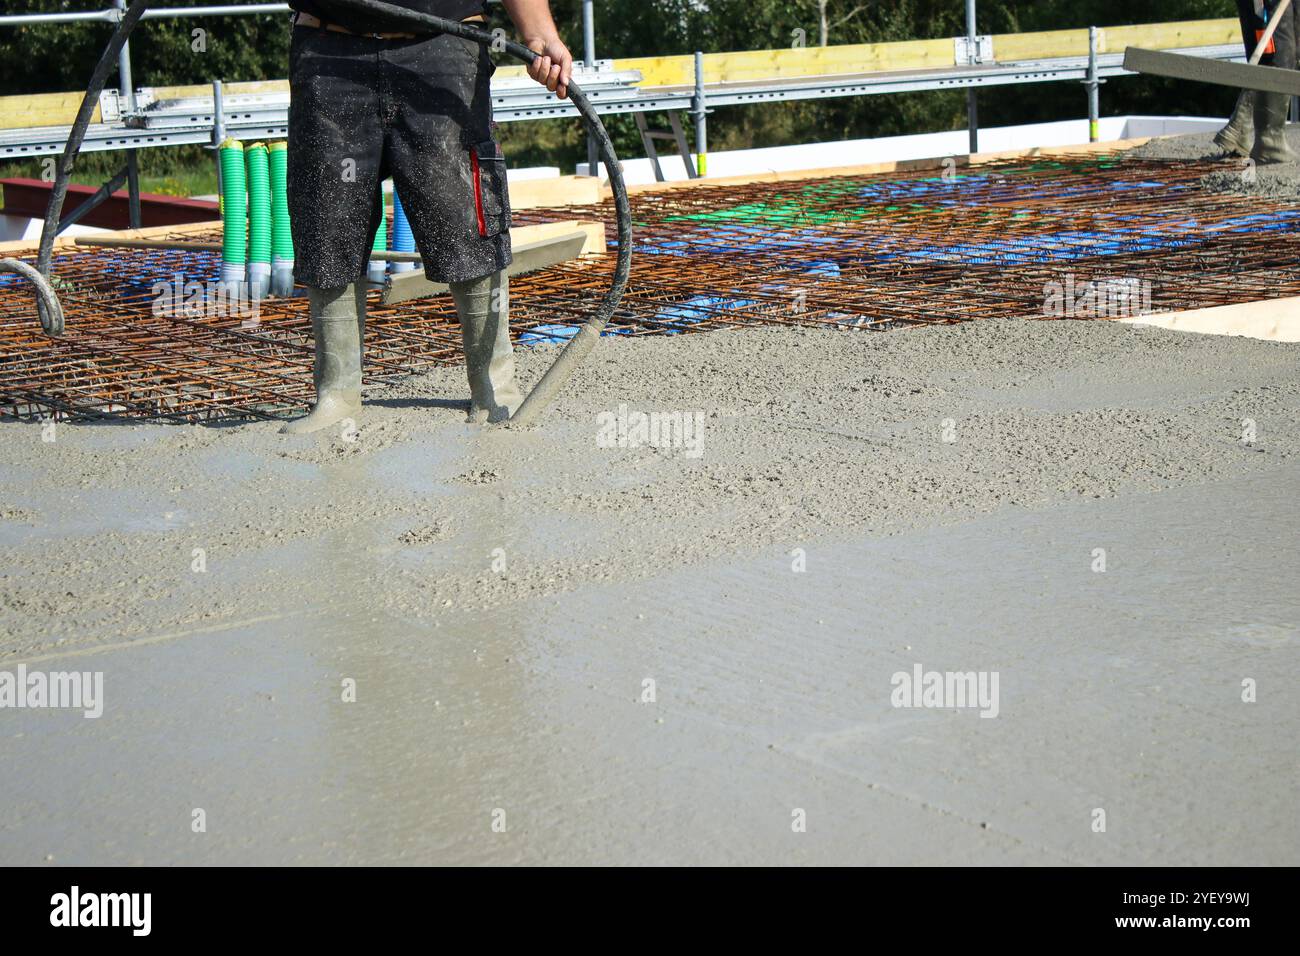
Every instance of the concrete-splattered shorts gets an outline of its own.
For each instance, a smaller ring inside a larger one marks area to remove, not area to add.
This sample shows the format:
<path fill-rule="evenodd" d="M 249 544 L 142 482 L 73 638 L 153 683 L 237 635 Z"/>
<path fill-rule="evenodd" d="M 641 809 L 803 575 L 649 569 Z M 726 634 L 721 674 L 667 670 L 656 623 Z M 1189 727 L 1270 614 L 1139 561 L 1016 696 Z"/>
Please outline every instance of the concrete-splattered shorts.
<path fill-rule="evenodd" d="M 503 153 L 492 135 L 490 78 L 495 69 L 484 46 L 449 35 L 415 39 L 380 39 L 300 26 L 293 29 L 290 62 L 288 198 L 295 251 L 295 276 L 299 282 L 321 288 L 337 287 L 361 279 L 379 220 L 381 182 L 391 176 L 407 215 L 429 279 L 440 282 L 467 281 L 486 276 L 510 264 L 510 212 Z"/>

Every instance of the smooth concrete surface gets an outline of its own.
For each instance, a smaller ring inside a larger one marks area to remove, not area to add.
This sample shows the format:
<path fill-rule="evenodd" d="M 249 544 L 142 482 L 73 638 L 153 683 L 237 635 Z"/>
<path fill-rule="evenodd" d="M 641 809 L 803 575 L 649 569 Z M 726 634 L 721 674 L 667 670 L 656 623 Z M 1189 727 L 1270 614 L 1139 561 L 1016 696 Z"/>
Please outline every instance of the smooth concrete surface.
<path fill-rule="evenodd" d="M 463 370 L 451 369 L 372 393 L 355 430 L 285 440 L 270 422 L 229 427 L 81 425 L 0 424 L 0 670 L 102 672 L 104 713 L 0 708 L 0 864 L 147 863 L 516 863 L 1297 864 L 1296 741 L 1300 726 L 1300 602 L 1295 589 L 1300 489 L 1300 346 L 1097 322 L 998 322 L 882 334 L 768 330 L 606 341 L 539 428 L 518 434 L 463 425 Z M 897 707 L 896 680 L 917 670 L 997 676 L 996 717 L 953 704 Z M 699 431 L 663 431 L 655 446 L 608 439 L 639 410 L 698 416 Z M 521 374 L 533 381 L 554 354 L 522 352 Z"/>

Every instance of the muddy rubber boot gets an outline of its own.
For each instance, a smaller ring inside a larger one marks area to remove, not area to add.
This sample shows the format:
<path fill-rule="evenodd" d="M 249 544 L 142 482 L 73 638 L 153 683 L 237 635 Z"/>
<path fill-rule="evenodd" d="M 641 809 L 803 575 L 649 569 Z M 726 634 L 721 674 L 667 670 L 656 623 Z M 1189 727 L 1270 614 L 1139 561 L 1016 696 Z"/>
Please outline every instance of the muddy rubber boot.
<path fill-rule="evenodd" d="M 324 290 L 308 287 L 315 348 L 313 375 L 317 398 L 313 411 L 304 417 L 285 424 L 281 429 L 281 434 L 304 434 L 322 429 L 359 414 L 361 409 L 361 364 L 365 308 L 365 285 L 359 282 L 346 286 Z"/>
<path fill-rule="evenodd" d="M 1290 103 L 1289 95 L 1282 93 L 1256 92 L 1254 113 L 1256 133 L 1254 146 L 1250 157 L 1260 164 L 1273 164 L 1293 162 L 1300 158 L 1291 148 L 1286 135 L 1286 121 Z"/>
<path fill-rule="evenodd" d="M 1228 124 L 1215 135 L 1213 142 L 1227 153 L 1245 157 L 1250 155 L 1255 136 L 1254 115 L 1254 91 L 1243 90 L 1239 95 L 1233 114 Z"/>
<path fill-rule="evenodd" d="M 508 325 L 509 307 L 508 279 L 502 271 L 479 280 L 451 283 L 450 287 L 461 324 L 471 397 L 468 421 L 472 423 L 500 422 L 509 418 L 523 402 L 523 396 L 516 382 L 514 360 Z"/>

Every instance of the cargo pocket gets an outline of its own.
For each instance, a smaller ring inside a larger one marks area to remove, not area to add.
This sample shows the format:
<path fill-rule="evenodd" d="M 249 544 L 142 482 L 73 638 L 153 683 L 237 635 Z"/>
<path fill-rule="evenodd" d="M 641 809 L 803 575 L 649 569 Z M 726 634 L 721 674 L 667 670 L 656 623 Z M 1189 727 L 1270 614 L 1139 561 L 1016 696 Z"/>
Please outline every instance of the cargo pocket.
<path fill-rule="evenodd" d="M 469 149 L 473 176 L 475 209 L 479 235 L 485 239 L 509 230 L 511 222 L 505 159 L 498 143 L 494 141 L 487 141 Z"/>

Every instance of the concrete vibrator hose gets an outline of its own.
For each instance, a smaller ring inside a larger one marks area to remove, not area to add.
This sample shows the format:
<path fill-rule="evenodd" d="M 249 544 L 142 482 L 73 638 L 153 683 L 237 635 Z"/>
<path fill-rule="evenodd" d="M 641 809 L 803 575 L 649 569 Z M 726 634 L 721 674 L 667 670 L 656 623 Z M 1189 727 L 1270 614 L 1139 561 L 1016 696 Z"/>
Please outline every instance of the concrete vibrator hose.
<path fill-rule="evenodd" d="M 603 298 L 509 420 L 510 425 L 530 425 L 553 399 L 596 342 L 617 307 L 626 288 L 631 267 L 632 229 L 627 191 L 610 137 L 589 99 L 577 84 L 569 83 L 567 93 L 595 142 L 609 177 L 617 217 L 618 257 L 611 284 Z M 36 270 L 14 260 L 0 260 L 0 270 L 20 272 L 38 288 L 38 312 L 45 332 L 53 337 L 64 333 L 63 311 L 49 282 L 53 246 L 72 169 L 94 110 L 110 72 L 115 68 L 121 48 L 153 0 L 131 0 L 96 66 L 58 165 L 42 233 Z M 359 12 L 378 14 L 415 32 L 451 34 L 507 53 L 526 64 L 532 64 L 539 56 L 524 46 L 467 23 L 416 12 L 376 0 L 334 0 Z"/>

